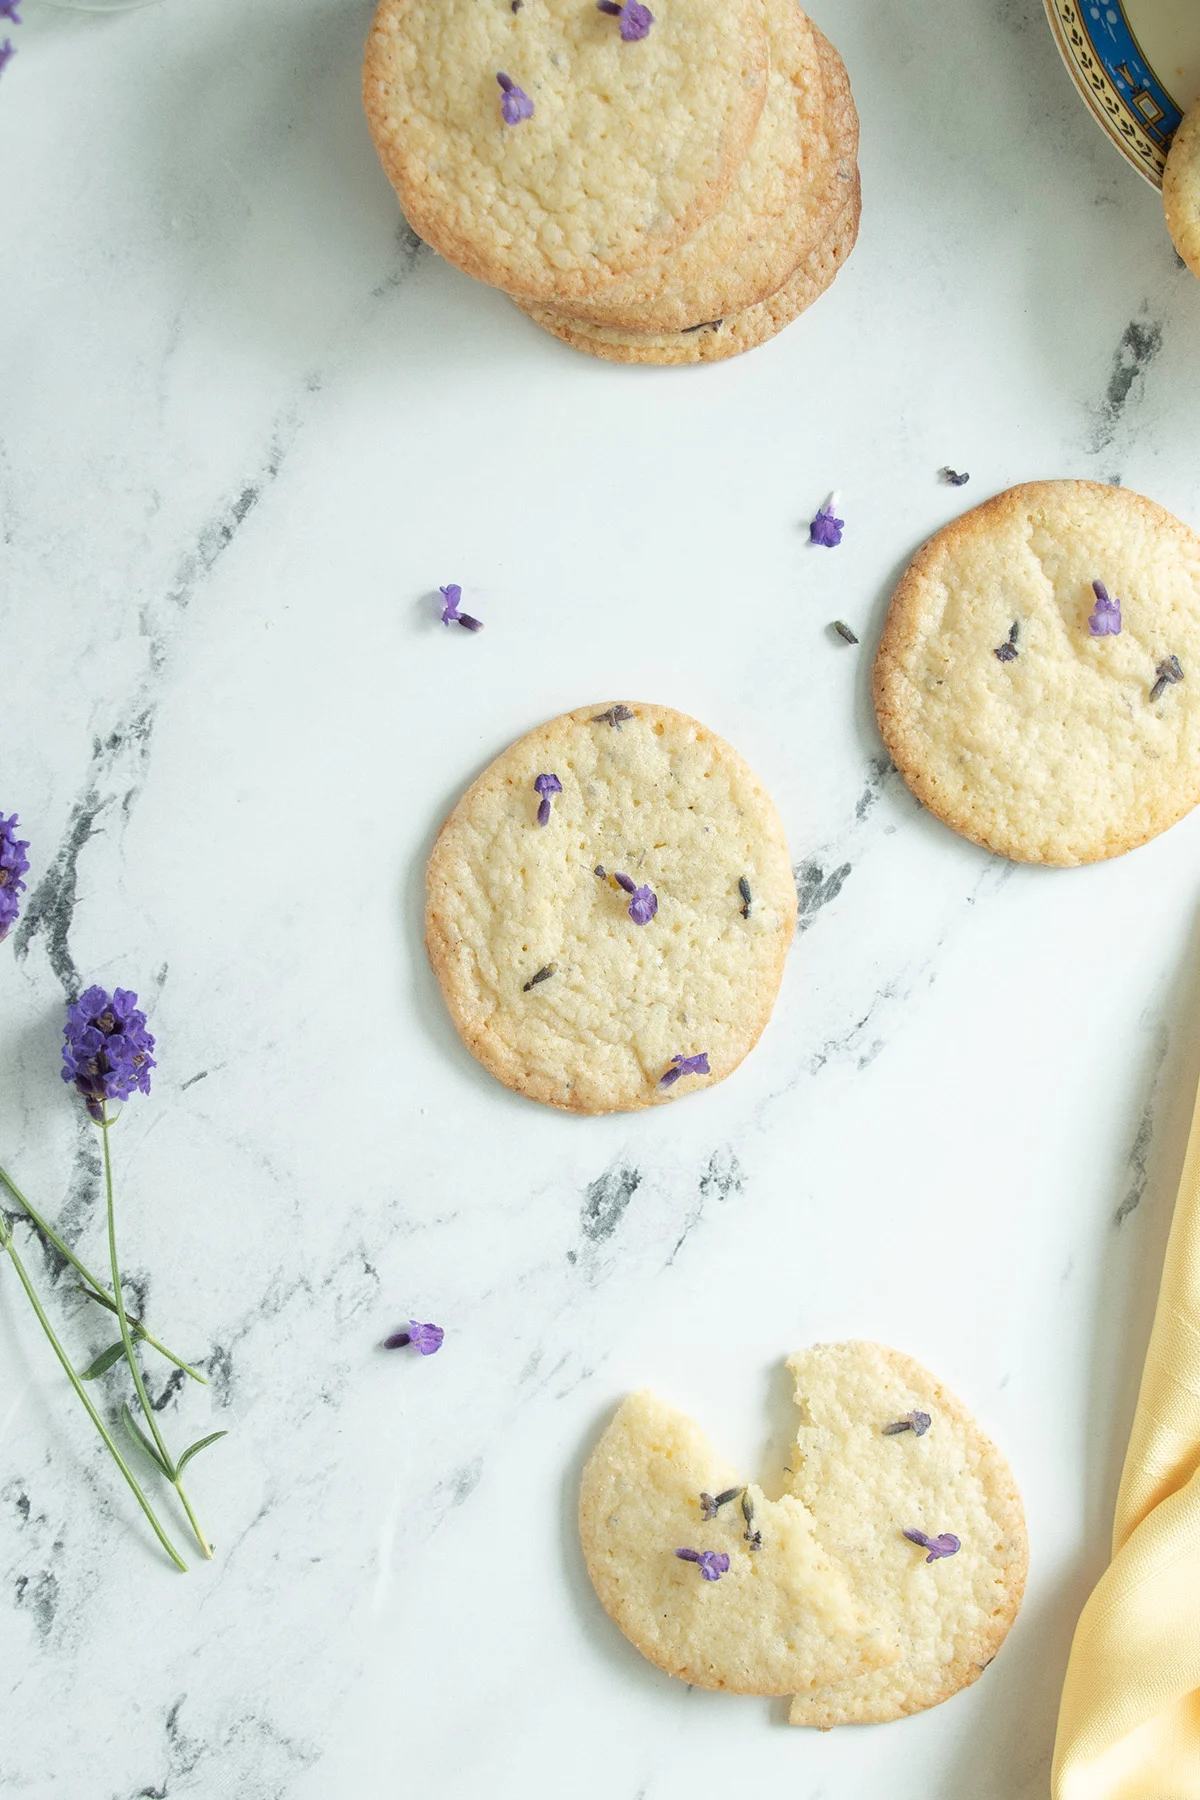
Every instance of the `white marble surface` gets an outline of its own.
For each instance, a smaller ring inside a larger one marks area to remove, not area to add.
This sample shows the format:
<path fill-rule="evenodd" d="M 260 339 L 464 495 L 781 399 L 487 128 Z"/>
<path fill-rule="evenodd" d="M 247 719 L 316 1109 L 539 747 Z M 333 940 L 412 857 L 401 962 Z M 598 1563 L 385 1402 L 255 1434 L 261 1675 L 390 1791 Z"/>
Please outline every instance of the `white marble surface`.
<path fill-rule="evenodd" d="M 702 371 L 623 370 L 579 358 L 410 240 L 372 155 L 355 92 L 368 5 L 349 0 L 178 1 L 99 20 L 28 1 L 0 87 L 0 496 L 1 807 L 21 812 L 39 881 L 23 935 L 0 955 L 0 1150 L 36 1197 L 101 1258 L 95 1141 L 56 1076 L 64 993 L 78 980 L 135 986 L 149 1003 L 161 1052 L 154 1096 L 128 1108 L 117 1137 L 125 1254 L 162 1332 L 209 1366 L 213 1392 L 172 1393 L 160 1417 L 176 1443 L 227 1426 L 193 1480 L 218 1556 L 182 1578 L 161 1563 L 0 1267 L 0 1773 L 13 1800 L 467 1798 L 677 1800 L 778 1786 L 798 1800 L 1015 1800 L 1044 1795 L 1058 1689 L 1073 1621 L 1103 1552 L 1200 1056 L 1196 897 L 1200 816 L 1115 864 L 1067 874 L 1010 867 L 953 838 L 886 775 L 866 695 L 870 650 L 895 573 L 929 529 L 1012 480 L 1067 473 L 1123 480 L 1200 524 L 1195 428 L 1200 289 L 1172 256 L 1156 198 L 1102 140 L 1061 70 L 1037 0 L 828 0 L 817 18 L 846 55 L 862 117 L 863 236 L 837 287 L 771 347 Z M 823 1737 L 786 1729 L 779 1705 L 690 1691 L 643 1665 L 601 1614 L 583 1575 L 571 1520 L 579 1463 L 618 1396 L 654 1384 L 770 1480 L 789 1424 L 781 1356 L 812 1339 L 875 1335 L 922 1357 L 972 1404 L 1010 1455 L 1028 1502 L 1033 1564 L 1026 1608 L 1004 1654 L 973 1691 L 908 1723 Z M 630 696 L 694 711 L 743 750 L 779 798 L 808 906 L 775 1019 L 756 1054 L 721 1088 L 642 1117 L 564 1118 L 514 1098 L 478 1071 L 452 1034 L 421 952 L 422 861 L 446 805 L 499 747 L 561 708 Z M 478 638 L 437 626 L 429 592 L 456 579 L 488 627 Z M 375 1348 L 411 1312 L 447 1327 L 431 1361 Z M 837 553 L 807 549 L 803 522 L 836 485 L 849 526 Z M 107 1340 L 60 1280 L 51 1306 L 82 1358 Z M 829 638 L 836 615 L 861 630 L 858 652 Z M 962 492 L 937 482 L 946 461 L 972 473 Z"/>

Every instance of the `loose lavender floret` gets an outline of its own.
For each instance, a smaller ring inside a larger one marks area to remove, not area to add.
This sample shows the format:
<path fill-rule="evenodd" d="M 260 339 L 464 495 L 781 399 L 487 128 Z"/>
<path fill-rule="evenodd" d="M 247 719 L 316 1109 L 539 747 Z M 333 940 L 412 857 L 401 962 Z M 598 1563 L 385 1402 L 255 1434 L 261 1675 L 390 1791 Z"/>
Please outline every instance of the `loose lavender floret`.
<path fill-rule="evenodd" d="M 440 1349 L 444 1339 L 444 1329 L 434 1324 L 410 1320 L 407 1330 L 402 1330 L 392 1334 L 383 1341 L 383 1347 L 391 1349 L 412 1345 L 422 1356 L 432 1355 Z"/>
<path fill-rule="evenodd" d="M 16 50 L 10 39 L 5 39 L 0 45 L 0 71 L 2 71 L 15 54 Z"/>
<path fill-rule="evenodd" d="M 932 1538 L 917 1529 L 904 1529 L 903 1536 L 910 1541 L 929 1551 L 925 1561 L 932 1563 L 938 1559 L 954 1555 L 961 1549 L 961 1540 L 952 1533 L 944 1533 Z"/>
<path fill-rule="evenodd" d="M 28 842 L 16 838 L 19 822 L 16 813 L 6 820 L 0 813 L 0 941 L 1 943 L 18 920 L 20 906 L 18 895 L 26 890 L 23 878 L 30 866 L 24 853 L 29 847 Z"/>
<path fill-rule="evenodd" d="M 752 902 L 751 891 L 747 877 L 739 877 L 738 890 L 743 903 L 740 910 L 743 918 L 748 919 Z"/>
<path fill-rule="evenodd" d="M 946 483 L 957 487 L 964 485 L 970 480 L 969 473 L 960 473 L 947 466 L 943 468 L 940 472 Z"/>
<path fill-rule="evenodd" d="M 440 621 L 445 625 L 455 623 L 473 632 L 483 629 L 483 623 L 469 614 L 461 612 L 459 605 L 462 594 L 461 586 L 457 584 L 450 584 L 440 588 L 444 603 Z"/>
<path fill-rule="evenodd" d="M 838 503 L 838 494 L 831 493 L 823 508 L 820 508 L 810 523 L 810 542 L 825 547 L 835 547 L 841 544 L 845 521 L 835 515 L 835 509 Z"/>
<path fill-rule="evenodd" d="M 593 871 L 594 875 L 602 881 L 606 880 L 606 870 L 602 864 L 597 864 Z"/>
<path fill-rule="evenodd" d="M 654 21 L 653 15 L 640 0 L 626 0 L 623 5 L 616 0 L 597 0 L 597 10 L 620 19 L 620 36 L 626 43 L 646 38 Z"/>
<path fill-rule="evenodd" d="M 533 988 L 553 976 L 557 973 L 557 965 L 552 963 L 538 970 L 523 986 L 523 992 L 529 992 Z"/>
<path fill-rule="evenodd" d="M 762 1545 L 762 1535 L 760 1530 L 753 1528 L 754 1512 L 753 1503 L 748 1491 L 743 1491 L 741 1502 L 741 1509 L 746 1526 L 743 1536 L 752 1552 L 760 1549 Z"/>
<path fill-rule="evenodd" d="M 632 710 L 623 704 L 614 704 L 600 714 L 592 717 L 590 723 L 607 723 L 610 727 L 618 729 L 623 722 L 630 720 L 635 716 Z"/>
<path fill-rule="evenodd" d="M 106 1101 L 125 1102 L 134 1091 L 150 1094 L 150 1070 L 157 1065 L 152 1053 L 156 1041 L 146 1028 L 146 1015 L 138 1008 L 136 992 L 118 989 L 110 996 L 102 987 L 92 986 L 69 1009 L 64 1034 L 62 1080 L 73 1084 L 85 1099 L 90 1117 L 101 1122 Z"/>
<path fill-rule="evenodd" d="M 647 925 L 654 917 L 658 909 L 657 898 L 650 887 L 636 885 L 629 876 L 618 872 L 614 872 L 614 879 L 623 890 L 631 896 L 628 910 L 630 917 L 636 925 Z"/>
<path fill-rule="evenodd" d="M 524 120 L 532 118 L 534 111 L 534 103 L 521 87 L 514 82 L 506 73 L 498 72 L 496 76 L 497 82 L 501 89 L 501 112 L 505 123 L 510 126 L 514 126 Z"/>
<path fill-rule="evenodd" d="M 543 827 L 548 824 L 551 814 L 551 795 L 563 792 L 561 781 L 555 774 L 545 773 L 538 776 L 534 783 L 535 790 L 541 797 L 537 815 L 537 824 Z"/>
<path fill-rule="evenodd" d="M 715 1496 L 703 1491 L 699 1495 L 702 1517 L 707 1521 L 711 1520 L 716 1517 L 720 1507 L 737 1498 L 744 1490 L 740 1487 L 732 1487 Z"/>
<path fill-rule="evenodd" d="M 923 1436 L 930 1428 L 932 1422 L 930 1414 L 920 1411 L 915 1411 L 889 1424 L 882 1428 L 883 1434 L 889 1436 L 911 1431 L 918 1437 Z"/>
<path fill-rule="evenodd" d="M 683 1075 L 692 1074 L 708 1075 L 710 1071 L 708 1053 L 703 1052 L 693 1056 L 676 1055 L 672 1060 L 672 1065 L 662 1076 L 659 1083 L 660 1087 L 669 1087 Z"/>
<path fill-rule="evenodd" d="M 1089 634 L 1094 637 L 1121 634 L 1122 624 L 1120 600 L 1111 598 L 1104 583 L 1094 579 L 1092 586 L 1095 597 L 1095 606 L 1088 619 Z"/>
<path fill-rule="evenodd" d="M 728 1554 L 709 1551 L 699 1551 L 689 1548 L 678 1548 L 675 1552 L 677 1558 L 698 1564 L 702 1578 L 707 1581 L 716 1581 L 729 1570 L 730 1562 Z"/>
<path fill-rule="evenodd" d="M 1017 645 L 1019 633 L 1019 621 L 1014 621 L 1010 629 L 1009 637 L 1006 642 L 995 649 L 994 654 L 999 661 L 1008 662 L 1016 659 L 1018 655 Z"/>
<path fill-rule="evenodd" d="M 836 620 L 833 624 L 833 628 L 840 638 L 849 644 L 856 645 L 860 642 L 859 638 L 844 621 Z"/>
<path fill-rule="evenodd" d="M 18 0 L 0 0 L 0 17 L 8 20 L 15 24 L 22 24 L 22 19 L 17 10 Z"/>
<path fill-rule="evenodd" d="M 1166 687 L 1184 679 L 1184 672 L 1176 656 L 1172 655 L 1158 663 L 1156 671 L 1157 679 L 1150 691 L 1150 700 L 1153 704 L 1159 698 Z"/>

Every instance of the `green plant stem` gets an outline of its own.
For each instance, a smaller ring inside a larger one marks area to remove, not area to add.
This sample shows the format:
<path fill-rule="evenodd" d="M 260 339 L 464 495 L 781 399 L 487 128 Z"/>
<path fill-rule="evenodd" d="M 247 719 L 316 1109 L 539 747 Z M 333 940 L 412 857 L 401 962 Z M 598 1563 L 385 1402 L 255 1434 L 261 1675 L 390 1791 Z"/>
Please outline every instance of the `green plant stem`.
<path fill-rule="evenodd" d="M 75 1391 L 135 1497 L 162 1546 L 180 1571 L 186 1572 L 188 1567 L 172 1544 L 141 1487 L 83 1386 L 77 1373 L 47 1318 L 5 1222 L 0 1217 L 0 1245 L 8 1254 L 46 1336 Z"/>
<path fill-rule="evenodd" d="M 115 1213 L 109 1132 L 112 1121 L 108 1118 L 106 1105 L 102 1102 L 100 1124 L 102 1133 L 112 1290 L 126 1356 L 137 1394 L 163 1464 L 183 1506 L 204 1556 L 211 1560 L 212 1551 L 196 1519 L 171 1455 L 168 1451 L 149 1400 L 135 1353 L 128 1319 L 125 1311 L 115 1234 Z"/>
<path fill-rule="evenodd" d="M 87 1268 L 71 1248 L 37 1211 L 18 1187 L 4 1168 L 0 1165 L 0 1181 L 10 1192 L 36 1228 L 79 1273 L 95 1292 L 88 1296 L 116 1313 L 115 1302 L 104 1283 Z M 148 1344 L 195 1381 L 208 1386 L 207 1377 L 177 1356 L 148 1331 L 141 1321 L 131 1316 L 128 1320 L 134 1335 Z"/>

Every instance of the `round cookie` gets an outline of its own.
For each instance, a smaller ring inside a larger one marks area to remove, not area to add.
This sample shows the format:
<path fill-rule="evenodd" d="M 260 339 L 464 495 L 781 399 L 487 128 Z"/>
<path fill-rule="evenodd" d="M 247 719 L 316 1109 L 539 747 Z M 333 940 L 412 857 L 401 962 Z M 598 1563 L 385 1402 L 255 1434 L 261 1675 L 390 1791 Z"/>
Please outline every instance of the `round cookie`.
<path fill-rule="evenodd" d="M 771 64 L 766 103 L 755 135 L 732 188 L 720 209 L 680 246 L 637 271 L 614 280 L 592 298 L 563 308 L 575 320 L 637 333 L 679 331 L 748 308 L 779 290 L 807 255 L 827 238 L 848 202 L 856 172 L 858 121 L 845 68 L 837 52 L 791 0 L 765 0 Z"/>
<path fill-rule="evenodd" d="M 875 706 L 883 739 L 915 796 L 954 829 L 987 849 L 1016 860 L 1070 866 L 1111 857 L 1142 844 L 1176 822 L 1200 800 L 1200 539 L 1162 507 L 1126 489 L 1084 481 L 1033 482 L 1004 492 L 944 527 L 919 550 L 893 593 L 874 668 Z M 1120 605 L 1120 634 L 1089 635 L 1097 580 Z"/>
<path fill-rule="evenodd" d="M 1188 111 L 1175 133 L 1165 164 L 1162 193 L 1167 226 L 1178 253 L 1194 274 L 1200 276 L 1200 99 Z"/>
<path fill-rule="evenodd" d="M 429 956 L 452 1018 L 467 1047 L 502 1083 L 532 1098 L 576 1112 L 599 1113 L 657 1105 L 725 1078 L 754 1046 L 772 1011 L 796 922 L 797 898 L 781 822 L 767 791 L 733 749 L 696 721 L 662 706 L 602 702 L 556 718 L 519 740 L 486 769 L 447 817 L 434 846 L 427 873 L 426 939 Z M 534 785 L 542 775 L 558 780 L 561 790 L 546 794 Z M 707 1062 L 679 1069 L 678 1058 Z"/>
<path fill-rule="evenodd" d="M 793 1694 L 790 1722 L 819 1727 L 890 1720 L 938 1703 L 975 1680 L 997 1652 L 1019 1609 L 1027 1567 L 1027 1543 L 1021 1502 L 1008 1464 L 957 1399 L 914 1360 L 875 1343 L 817 1345 L 789 1359 L 802 1419 L 793 1453 L 790 1491 L 773 1500 L 715 1453 L 694 1422 L 647 1391 L 624 1401 L 584 1468 L 578 1522 L 587 1569 L 602 1605 L 631 1642 L 655 1665 L 695 1685 L 763 1695 Z"/>
<path fill-rule="evenodd" d="M 628 363 L 673 366 L 723 360 L 759 346 L 775 336 L 817 300 L 832 283 L 856 242 L 860 213 L 860 189 L 856 173 L 849 201 L 826 241 L 808 255 L 781 289 L 764 301 L 724 319 L 715 320 L 687 331 L 659 334 L 633 333 L 579 323 L 558 311 L 529 305 L 523 308 L 534 322 L 572 347 L 605 360 Z"/>
<path fill-rule="evenodd" d="M 762 111 L 769 59 L 760 0 L 661 0 L 649 36 L 624 43 L 616 21 L 585 0 L 528 0 L 514 13 L 509 0 L 382 0 L 366 43 L 363 79 L 364 106 L 377 150 L 412 228 L 450 260 L 477 278 L 544 302 L 583 298 L 617 273 L 639 266 L 677 245 L 716 211 L 735 178 Z M 533 101 L 533 115 L 509 126 L 501 115 L 501 72 Z"/>
<path fill-rule="evenodd" d="M 872 1667 L 893 1653 L 855 1601 L 844 1568 L 820 1548 L 810 1513 L 787 1496 L 773 1503 L 715 1454 L 695 1423 L 647 1391 L 625 1400 L 586 1465 L 581 1484 L 578 1527 L 589 1574 L 604 1609 L 639 1651 L 666 1672 L 700 1687 L 780 1697 Z M 728 1569 L 715 1580 L 704 1578 L 696 1564 L 676 1556 L 679 1547 L 728 1557 Z M 700 1495 L 720 1496 L 732 1488 L 737 1495 L 706 1519 Z M 758 1531 L 762 1542 L 752 1550 L 746 1533 Z M 743 1491 L 752 1515 L 747 1521 L 742 1506 Z"/>
<path fill-rule="evenodd" d="M 851 1342 L 813 1347 L 788 1359 L 802 1416 L 793 1462 L 792 1495 L 812 1512 L 816 1542 L 831 1558 L 844 1559 L 853 1596 L 893 1654 L 882 1666 L 795 1696 L 789 1722 L 826 1729 L 839 1724 L 885 1722 L 940 1703 L 976 1680 L 1002 1645 L 1020 1607 L 1029 1559 L 1021 1500 L 1010 1467 L 961 1402 L 916 1361 L 881 1344 Z M 911 1528 L 934 1540 L 946 1532 L 961 1540 L 959 1552 L 929 1561 L 923 1548 L 902 1535 Z M 921 1430 L 886 1431 L 912 1418 Z"/>

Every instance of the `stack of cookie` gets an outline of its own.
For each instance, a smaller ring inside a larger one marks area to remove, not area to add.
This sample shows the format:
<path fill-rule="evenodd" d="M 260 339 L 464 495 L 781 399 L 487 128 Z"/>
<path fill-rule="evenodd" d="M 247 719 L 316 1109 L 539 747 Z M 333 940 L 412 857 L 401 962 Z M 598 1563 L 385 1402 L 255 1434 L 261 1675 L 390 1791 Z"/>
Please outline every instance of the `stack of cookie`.
<path fill-rule="evenodd" d="M 539 325 L 578 348 L 608 360 L 663 364 L 721 360 L 773 337 L 829 286 L 855 242 L 860 209 L 856 111 L 841 58 L 793 0 L 655 0 L 655 10 L 632 0 L 382 0 L 367 42 L 364 70 L 364 106 L 381 160 L 413 228 L 457 267 L 508 292 Z"/>

